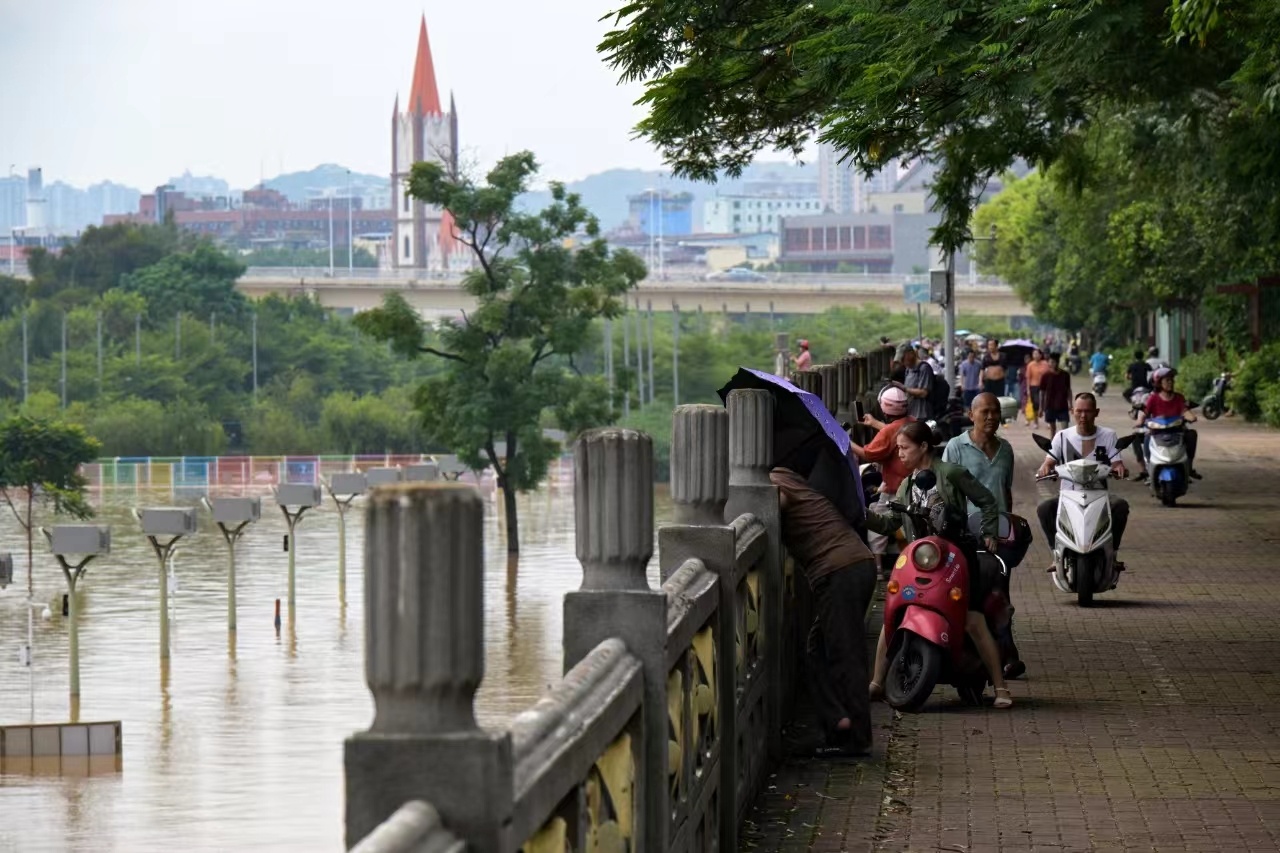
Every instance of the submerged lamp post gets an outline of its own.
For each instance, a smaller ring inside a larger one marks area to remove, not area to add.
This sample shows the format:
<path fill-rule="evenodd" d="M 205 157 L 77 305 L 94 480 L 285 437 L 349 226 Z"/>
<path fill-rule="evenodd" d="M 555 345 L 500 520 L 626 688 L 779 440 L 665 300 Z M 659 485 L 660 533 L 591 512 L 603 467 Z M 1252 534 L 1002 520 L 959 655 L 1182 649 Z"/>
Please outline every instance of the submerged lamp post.
<path fill-rule="evenodd" d="M 404 477 L 402 469 L 398 467 L 378 467 L 368 469 L 365 473 L 368 488 L 375 488 L 379 486 L 393 484 L 403 481 Z"/>
<path fill-rule="evenodd" d="M 295 530 L 306 510 L 318 506 L 322 503 L 321 487 L 304 484 L 285 484 L 273 488 L 275 498 L 285 517 L 288 528 L 287 550 L 288 554 L 288 593 L 287 600 L 289 622 L 293 624 L 296 612 L 295 579 L 296 561 L 295 557 L 296 547 Z M 296 511 L 291 510 L 290 507 L 296 507 Z"/>
<path fill-rule="evenodd" d="M 261 513 L 261 499 L 257 497 L 236 497 L 210 498 L 206 496 L 202 499 L 202 503 L 211 513 L 228 546 L 228 595 L 227 612 L 228 630 L 233 633 L 237 630 L 236 575 L 236 544 L 250 524 L 260 519 Z"/>
<path fill-rule="evenodd" d="M 365 493 L 368 488 L 368 476 L 360 472 L 334 474 L 324 485 L 335 502 L 339 517 L 339 536 L 338 540 L 339 558 L 339 590 L 340 602 L 345 604 L 346 579 L 346 534 L 345 513 L 355 498 Z"/>
<path fill-rule="evenodd" d="M 94 525 L 56 525 L 51 528 L 41 528 L 63 572 L 68 587 L 68 625 L 70 694 L 74 704 L 80 695 L 79 664 L 78 610 L 76 595 L 76 585 L 86 572 L 88 564 L 96 557 L 110 553 L 110 527 Z M 69 563 L 68 556 L 83 556 L 77 564 Z"/>
<path fill-rule="evenodd" d="M 195 508 L 161 507 L 137 509 L 133 511 L 145 535 L 155 551 L 159 564 L 160 600 L 160 658 L 165 661 L 170 657 L 167 568 L 175 546 L 183 536 L 194 534 L 198 531 Z M 165 537 L 168 541 L 162 543 Z"/>

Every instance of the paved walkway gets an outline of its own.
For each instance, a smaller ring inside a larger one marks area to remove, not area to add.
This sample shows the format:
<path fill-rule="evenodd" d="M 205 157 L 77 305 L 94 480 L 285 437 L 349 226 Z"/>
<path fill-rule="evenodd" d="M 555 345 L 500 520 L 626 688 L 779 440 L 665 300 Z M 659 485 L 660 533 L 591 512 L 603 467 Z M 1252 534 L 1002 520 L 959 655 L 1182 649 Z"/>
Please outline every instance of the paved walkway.
<path fill-rule="evenodd" d="M 877 749 L 868 761 L 840 763 L 795 759 L 781 767 L 742 831 L 742 851 L 1000 851 L 1280 851 L 1280 434 L 1223 418 L 1200 425 L 1199 469 L 1206 475 L 1174 509 L 1162 508 L 1139 483 L 1117 484 L 1132 506 L 1124 553 L 1129 569 L 1117 590 L 1099 595 L 1095 608 L 1082 611 L 1044 575 L 1049 551 L 1038 540 L 1013 580 L 1017 635 L 1029 674 L 1012 685 L 1017 705 L 1010 711 L 965 709 L 951 688 L 939 688 L 922 713 L 902 716 L 877 706 Z M 1004 431 L 1018 452 L 1017 511 L 1034 520 L 1032 470 L 1042 458 L 1022 426 Z"/>

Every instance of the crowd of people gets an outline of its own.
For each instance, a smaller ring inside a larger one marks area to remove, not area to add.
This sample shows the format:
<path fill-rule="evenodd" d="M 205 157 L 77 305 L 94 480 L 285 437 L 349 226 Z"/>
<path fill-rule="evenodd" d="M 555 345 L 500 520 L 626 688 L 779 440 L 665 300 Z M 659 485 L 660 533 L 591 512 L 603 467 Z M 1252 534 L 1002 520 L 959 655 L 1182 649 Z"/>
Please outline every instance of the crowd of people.
<path fill-rule="evenodd" d="M 978 566 L 978 550 L 994 553 L 1011 546 L 996 539 L 1001 515 L 1012 513 L 1016 468 L 1013 446 L 997 432 L 1009 419 L 1010 397 L 1030 428 L 1049 427 L 1051 446 L 1036 474 L 1041 477 L 1069 459 L 1105 458 L 1116 476 L 1128 477 L 1114 430 L 1098 425 L 1098 398 L 1090 391 L 1075 392 L 1051 338 L 1015 365 L 995 340 L 964 348 L 957 369 L 957 387 L 939 395 L 938 345 L 924 339 L 902 347 L 861 426 L 875 432 L 869 441 L 851 440 L 845 464 L 878 468 L 879 497 L 861 513 L 835 504 L 813 485 L 813 477 L 780 465 L 770 475 L 780 494 L 783 540 L 813 592 L 815 615 L 807 646 L 816 703 L 826 737 L 821 753 L 865 754 L 871 747 L 870 703 L 881 698 L 889 658 L 882 630 L 873 662 L 868 662 L 862 623 L 879 573 L 887 575 L 903 517 L 892 507 L 909 503 L 924 471 L 947 520 L 948 535 L 970 566 Z M 1015 679 L 1027 671 L 1013 642 L 1011 617 L 998 644 L 1011 652 L 1002 657 L 981 606 L 987 598 L 982 571 L 970 571 L 969 616 L 965 626 L 996 693 L 992 707 L 1004 709 L 1014 704 L 1006 679 Z M 1125 400 L 1141 389 L 1152 388 L 1134 409 L 1137 428 L 1148 417 L 1176 415 L 1192 421 L 1185 399 L 1174 390 L 1175 373 L 1152 351 L 1129 366 Z M 1118 553 L 1128 520 L 1128 502 L 1111 494 L 1112 541 Z M 1055 496 L 1039 502 L 1036 513 L 1046 540 L 1053 543 L 1059 499 Z M 1031 540 L 1031 527 L 1022 522 L 1013 545 L 1024 556 Z M 1109 358 L 1099 350 L 1088 362 L 1091 369 L 1105 370 Z M 811 361 L 807 341 L 801 341 L 802 353 L 792 361 L 798 367 Z M 1194 464 L 1195 431 L 1187 430 L 1189 456 Z M 977 513 L 981 527 L 970 532 L 968 520 Z M 1134 444 L 1140 468 L 1145 472 L 1140 443 Z M 1080 358 L 1073 343 L 1067 358 Z"/>

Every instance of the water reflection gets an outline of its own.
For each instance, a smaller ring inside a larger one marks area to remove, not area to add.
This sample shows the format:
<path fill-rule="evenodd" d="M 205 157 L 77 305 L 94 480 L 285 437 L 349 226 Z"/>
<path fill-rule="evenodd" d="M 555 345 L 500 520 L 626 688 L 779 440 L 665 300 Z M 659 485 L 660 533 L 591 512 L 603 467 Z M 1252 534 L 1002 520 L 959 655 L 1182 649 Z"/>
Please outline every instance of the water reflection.
<path fill-rule="evenodd" d="M 0 851 L 172 850 L 178 837 L 185 852 L 236 850 L 341 850 L 343 804 L 342 741 L 372 720 L 372 703 L 363 679 L 362 507 L 347 516 L 347 588 L 339 582 L 338 517 L 331 500 L 296 527 L 297 619 L 275 626 L 275 601 L 287 601 L 287 556 L 281 548 L 286 525 L 281 514 L 271 511 L 246 531 L 237 548 L 237 632 L 227 632 L 227 545 L 203 509 L 200 535 L 188 540 L 173 560 L 178 587 L 170 597 L 170 660 L 164 665 L 159 654 L 159 582 L 156 558 L 129 512 L 136 505 L 196 504 L 196 499 L 174 501 L 166 494 L 137 496 L 109 495 L 100 506 L 98 521 L 113 525 L 113 554 L 94 563 L 79 587 L 82 697 L 77 709 L 69 703 L 66 624 L 60 613 L 64 583 L 55 560 L 37 543 L 34 599 L 50 604 L 51 619 L 35 621 L 34 717 L 39 721 L 122 720 L 124 759 L 32 759 L 0 769 Z M 476 701 L 481 723 L 496 725 L 532 702 L 561 672 L 562 597 L 582 581 L 573 550 L 572 495 L 567 481 L 521 498 L 522 555 L 509 559 L 502 541 L 500 500 L 486 493 L 486 677 Z M 25 576 L 0 594 L 0 723 L 27 722 L 31 717 L 27 674 L 16 653 L 26 636 Z M 0 548 L 20 555 L 14 575 L 25 573 L 25 548 L 20 531 L 7 519 L 0 526 Z M 669 518 L 666 500 L 660 493 L 657 516 Z"/>

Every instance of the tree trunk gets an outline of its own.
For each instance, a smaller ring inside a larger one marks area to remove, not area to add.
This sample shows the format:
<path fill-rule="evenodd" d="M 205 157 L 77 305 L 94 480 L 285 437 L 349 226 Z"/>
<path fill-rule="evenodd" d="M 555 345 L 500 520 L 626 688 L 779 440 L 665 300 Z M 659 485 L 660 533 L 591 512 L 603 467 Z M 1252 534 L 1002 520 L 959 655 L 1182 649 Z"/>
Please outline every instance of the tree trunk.
<path fill-rule="evenodd" d="M 519 554 L 519 548 L 517 496 L 515 489 L 505 486 L 502 487 L 506 520 L 507 554 Z"/>

